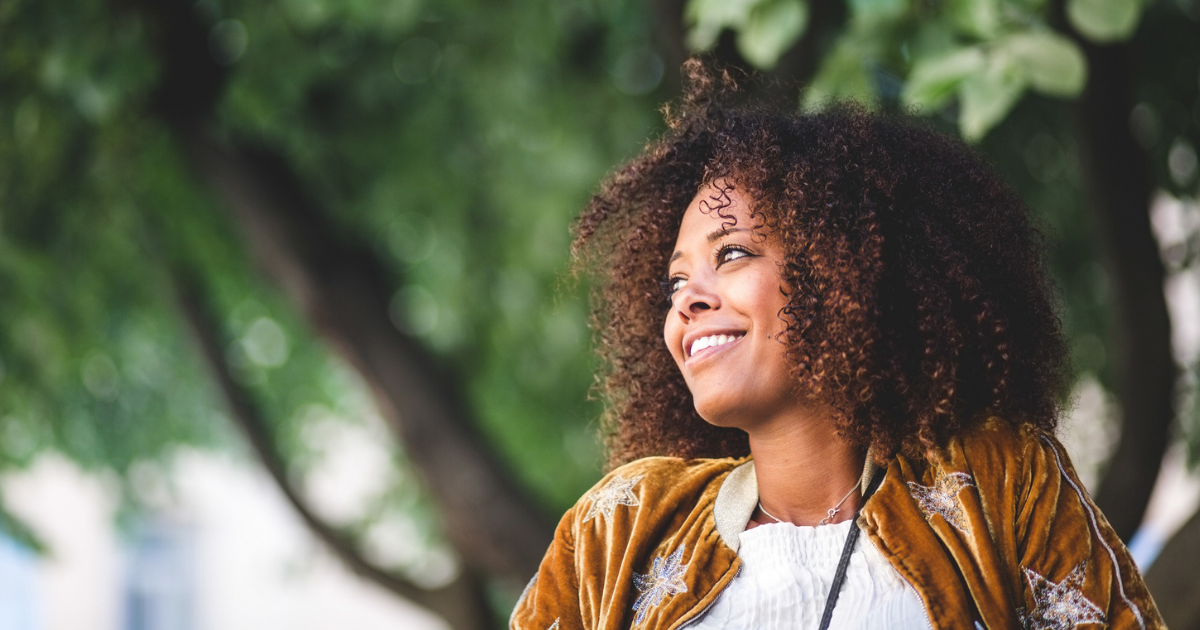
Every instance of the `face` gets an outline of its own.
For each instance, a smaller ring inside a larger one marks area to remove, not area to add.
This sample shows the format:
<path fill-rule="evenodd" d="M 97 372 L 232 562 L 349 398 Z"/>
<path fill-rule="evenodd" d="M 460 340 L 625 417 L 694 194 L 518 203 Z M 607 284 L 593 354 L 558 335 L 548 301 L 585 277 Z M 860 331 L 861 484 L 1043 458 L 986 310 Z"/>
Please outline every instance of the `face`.
<path fill-rule="evenodd" d="M 756 228 L 745 197 L 735 189 L 726 192 L 710 186 L 702 189 L 689 205 L 683 217 L 668 271 L 671 306 L 664 324 L 664 339 L 692 394 L 698 414 L 712 424 L 747 429 L 799 407 L 784 355 L 786 346 L 780 340 L 786 326 L 780 314 L 788 299 L 781 290 L 780 270 L 785 257 L 782 248 L 768 233 Z M 732 205 L 721 210 L 730 220 L 709 209 L 726 193 Z"/>

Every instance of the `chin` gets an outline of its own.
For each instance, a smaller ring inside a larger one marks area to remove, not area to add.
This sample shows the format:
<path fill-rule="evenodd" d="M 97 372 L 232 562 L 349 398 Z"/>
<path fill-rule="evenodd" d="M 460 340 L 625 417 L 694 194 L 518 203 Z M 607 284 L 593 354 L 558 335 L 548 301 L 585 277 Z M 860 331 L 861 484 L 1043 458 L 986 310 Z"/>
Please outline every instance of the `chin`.
<path fill-rule="evenodd" d="M 742 428 L 742 424 L 739 420 L 738 414 L 733 413 L 733 410 L 724 405 L 716 404 L 711 401 L 702 401 L 694 398 L 694 407 L 698 415 L 708 423 L 714 426 L 724 428 Z"/>

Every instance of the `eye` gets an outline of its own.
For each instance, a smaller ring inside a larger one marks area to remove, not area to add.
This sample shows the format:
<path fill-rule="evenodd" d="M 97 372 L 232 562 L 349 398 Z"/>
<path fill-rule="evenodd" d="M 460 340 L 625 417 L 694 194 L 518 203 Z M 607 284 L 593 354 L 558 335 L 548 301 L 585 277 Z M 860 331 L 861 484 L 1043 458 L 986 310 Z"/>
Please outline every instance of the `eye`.
<path fill-rule="evenodd" d="M 686 278 L 679 276 L 665 278 L 659 282 L 665 300 L 670 301 L 676 292 L 683 288 L 686 282 Z"/>
<path fill-rule="evenodd" d="M 718 267 L 725 263 L 731 262 L 738 259 L 753 256 L 748 250 L 738 245 L 724 245 L 718 251 L 716 257 Z"/>

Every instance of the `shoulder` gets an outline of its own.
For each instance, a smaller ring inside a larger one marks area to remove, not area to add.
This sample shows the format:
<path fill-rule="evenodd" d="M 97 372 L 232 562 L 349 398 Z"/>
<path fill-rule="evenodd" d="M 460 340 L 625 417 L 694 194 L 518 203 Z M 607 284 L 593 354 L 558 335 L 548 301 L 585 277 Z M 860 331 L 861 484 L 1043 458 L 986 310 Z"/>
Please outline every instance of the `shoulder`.
<path fill-rule="evenodd" d="M 564 519 L 570 521 L 571 537 L 579 547 L 601 550 L 603 554 L 641 553 L 647 545 L 652 548 L 661 537 L 711 526 L 713 506 L 723 481 L 734 468 L 746 460 L 734 459 L 685 459 L 665 457 L 651 457 L 629 463 L 610 472 L 579 500 Z"/>
<path fill-rule="evenodd" d="M 1032 620 L 1049 621 L 1055 594 L 1069 595 L 1076 604 L 1076 623 L 1107 620 L 1110 627 L 1162 628 L 1161 618 L 1128 551 L 1088 493 L 1074 469 L 1066 450 L 1054 435 L 1035 427 L 1015 425 L 995 418 L 963 437 L 963 449 L 971 464 L 984 502 L 1006 507 L 1013 538 L 1012 548 L 1026 591 L 1026 607 Z"/>
<path fill-rule="evenodd" d="M 1078 486 L 1077 477 L 1064 448 L 1054 435 L 1033 425 L 1015 423 L 1001 417 L 990 417 L 973 425 L 940 447 L 928 450 L 920 460 L 904 460 L 904 468 L 910 481 L 934 486 L 945 478 L 958 480 L 977 489 L 985 505 L 993 509 L 1002 505 L 1008 510 L 1022 512 L 1029 501 L 1066 489 L 1085 501 L 1086 491 Z"/>
<path fill-rule="evenodd" d="M 598 627 L 601 619 L 611 616 L 619 621 L 643 600 L 633 589 L 643 590 L 642 581 L 665 562 L 674 564 L 679 571 L 692 566 L 691 576 L 724 576 L 736 561 L 736 554 L 728 548 L 720 549 L 711 509 L 725 477 L 746 459 L 685 459 L 653 456 L 626 464 L 606 474 L 565 514 L 556 531 L 556 537 L 541 564 L 538 573 L 515 609 L 509 626 L 522 629 Z M 680 592 L 711 592 L 712 584 L 691 583 Z M 680 598 L 674 605 L 683 609 L 694 604 L 694 599 Z"/>
<path fill-rule="evenodd" d="M 646 457 L 623 465 L 613 470 L 598 482 L 597 487 L 604 485 L 606 481 L 616 478 L 628 478 L 636 476 L 647 479 L 654 486 L 656 482 L 683 483 L 708 482 L 720 477 L 747 459 L 724 458 L 718 459 L 686 459 L 675 457 Z"/>
<path fill-rule="evenodd" d="M 1008 534 L 1020 548 L 1040 539 L 1037 530 L 1050 522 L 1078 525 L 1072 536 L 1084 535 L 1090 531 L 1098 537 L 1096 541 L 1106 546 L 1113 543 L 1110 529 L 1080 480 L 1064 447 L 1052 433 L 1031 425 L 1013 423 L 1001 418 L 992 417 L 984 420 L 950 441 L 944 448 L 931 450 L 927 455 L 921 483 L 936 485 L 944 479 L 952 477 L 962 482 L 958 485 L 973 486 L 982 511 L 988 518 L 991 530 L 1013 528 Z"/>
<path fill-rule="evenodd" d="M 1161 628 L 1154 605 L 1128 552 L 1089 497 L 1058 440 L 1044 429 L 991 417 L 969 428 L 940 447 L 927 451 L 922 458 L 895 457 L 877 494 L 887 500 L 864 512 L 886 550 L 911 549 L 917 543 L 930 550 L 945 548 L 981 614 L 999 621 L 987 626 L 1011 626 L 1022 616 L 1025 626 L 1052 626 L 1063 597 L 1073 602 L 1074 623 L 1107 622 L 1110 627 Z M 929 581 L 943 600 L 956 593 L 942 582 Z M 927 563 L 938 554 L 932 552 L 907 562 Z"/>
<path fill-rule="evenodd" d="M 1016 423 L 1003 418 L 992 416 L 977 423 L 960 435 L 956 440 L 968 453 L 977 457 L 990 451 L 1003 454 L 1012 454 L 1049 448 L 1055 442 L 1049 433 L 1032 425 Z"/>
<path fill-rule="evenodd" d="M 1046 472 L 1071 468 L 1060 442 L 1050 433 L 1033 425 L 1015 423 L 1003 418 L 993 416 L 979 422 L 949 441 L 946 446 L 929 451 L 926 456 L 927 460 L 938 467 L 959 470 L 969 470 L 984 478 L 996 476 L 1010 484 L 1015 474 L 1024 471 L 1026 476 L 1039 467 Z"/>
<path fill-rule="evenodd" d="M 656 510 L 672 509 L 683 503 L 696 504 L 699 498 L 708 493 L 715 493 L 720 481 L 744 459 L 685 459 L 673 457 L 647 457 L 621 466 L 608 473 L 580 498 L 574 509 L 581 521 L 589 521 L 601 513 L 608 517 L 621 505 L 633 507 L 652 506 Z"/>

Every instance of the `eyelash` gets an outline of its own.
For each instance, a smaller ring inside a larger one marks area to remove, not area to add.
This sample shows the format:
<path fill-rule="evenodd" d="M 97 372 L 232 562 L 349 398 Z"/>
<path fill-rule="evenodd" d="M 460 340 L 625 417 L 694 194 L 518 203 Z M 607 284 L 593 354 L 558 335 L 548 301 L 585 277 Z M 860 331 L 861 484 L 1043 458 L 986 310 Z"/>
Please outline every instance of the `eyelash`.
<path fill-rule="evenodd" d="M 751 252 L 745 248 L 739 245 L 722 245 L 719 249 L 716 256 L 719 267 L 725 263 L 745 257 L 752 256 Z M 744 255 L 739 257 L 727 260 L 726 261 L 725 256 L 732 252 L 739 252 Z"/>
<path fill-rule="evenodd" d="M 665 277 L 659 280 L 659 285 L 661 294 L 665 303 L 669 305 L 676 290 L 673 288 L 674 282 L 680 278 Z"/>
<path fill-rule="evenodd" d="M 749 250 L 739 245 L 733 245 L 723 244 L 718 249 L 716 254 L 717 264 L 717 269 L 726 263 L 742 258 L 754 256 Z M 673 277 L 669 276 L 659 281 L 661 291 L 666 301 L 670 302 L 677 290 L 674 285 L 676 281 L 684 279 L 679 277 Z M 733 252 L 739 252 L 743 255 L 735 258 L 726 259 L 726 256 Z"/>

